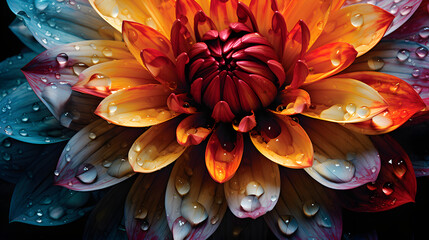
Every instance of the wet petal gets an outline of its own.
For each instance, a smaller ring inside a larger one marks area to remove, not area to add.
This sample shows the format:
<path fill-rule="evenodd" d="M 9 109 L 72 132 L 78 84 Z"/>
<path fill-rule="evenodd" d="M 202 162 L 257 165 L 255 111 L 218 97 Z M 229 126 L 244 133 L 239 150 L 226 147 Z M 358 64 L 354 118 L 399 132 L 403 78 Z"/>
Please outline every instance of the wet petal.
<path fill-rule="evenodd" d="M 306 118 L 300 121 L 310 138 L 314 148 L 314 159 L 313 166 L 305 169 L 307 173 L 321 184 L 334 189 L 349 189 L 360 186 L 364 184 L 375 180 L 380 170 L 380 160 L 377 150 L 373 145 L 367 136 L 353 132 L 337 124 Z"/>
<path fill-rule="evenodd" d="M 291 89 L 287 88 L 279 93 L 274 103 L 277 104 L 276 110 L 271 112 L 277 113 L 283 115 L 292 115 L 302 113 L 306 108 L 310 106 L 310 96 L 305 90 L 299 89 Z"/>
<path fill-rule="evenodd" d="M 171 92 L 162 85 L 158 84 L 148 84 L 119 91 L 105 98 L 100 104 L 96 110 L 95 113 L 110 122 L 123 126 L 142 127 L 155 125 L 166 121 L 178 115 L 175 112 L 168 109 L 167 103 L 167 99 Z"/>
<path fill-rule="evenodd" d="M 213 21 L 218 29 L 222 30 L 228 27 L 230 23 L 233 23 L 238 22 L 237 13 L 236 15 L 237 5 L 238 4 L 237 0 L 212 0 L 210 3 L 210 16 Z"/>
<path fill-rule="evenodd" d="M 211 30 L 216 30 L 216 26 L 212 19 L 207 16 L 203 11 L 199 11 L 199 12 L 195 14 L 194 21 L 194 27 L 195 37 L 197 42 L 200 42 L 205 33 Z"/>
<path fill-rule="evenodd" d="M 191 114 L 196 113 L 198 109 L 197 109 L 195 105 L 196 105 L 193 101 L 193 99 L 189 97 L 187 93 L 179 94 L 171 93 L 168 98 L 167 101 L 167 105 L 169 109 L 176 112 L 177 113 L 182 113 Z"/>
<path fill-rule="evenodd" d="M 205 157 L 206 167 L 209 172 L 211 177 L 216 181 L 222 183 L 228 181 L 234 175 L 240 164 L 242 157 L 244 149 L 244 145 L 243 138 L 242 134 L 237 132 L 232 129 L 232 127 L 224 124 L 220 124 L 214 131 L 209 140 L 206 148 Z"/>
<path fill-rule="evenodd" d="M 197 145 L 204 141 L 211 132 L 210 121 L 205 114 L 201 113 L 197 113 L 189 116 L 182 120 L 178 126 L 176 131 L 177 141 L 180 144 L 186 146 Z"/>
<path fill-rule="evenodd" d="M 178 19 L 174 22 L 171 32 L 171 41 L 172 47 L 174 54 L 175 57 L 178 57 L 181 53 L 185 53 L 189 51 L 191 48 L 193 43 L 195 43 L 195 37 L 191 36 L 191 34 L 195 34 L 192 27 L 191 29 L 190 25 L 188 30 L 186 23 L 185 25 L 185 20 L 182 21 Z"/>
<path fill-rule="evenodd" d="M 177 1 L 176 2 L 176 19 L 180 19 L 182 23 L 187 29 L 193 40 L 194 41 L 195 41 L 194 20 L 195 15 L 201 10 L 202 10 L 201 6 L 197 2 L 199 1 L 189 0 L 179 0 Z M 209 13 L 209 10 L 207 10 L 206 13 Z M 210 4 L 208 1 L 207 5 Z"/>
<path fill-rule="evenodd" d="M 283 55 L 282 58 L 282 64 L 284 68 L 285 72 L 289 72 L 293 70 L 296 63 L 298 59 L 302 59 L 308 47 L 310 39 L 310 31 L 307 26 L 303 21 L 298 21 L 294 27 L 289 33 L 287 37 Z M 289 79 L 290 82 L 293 79 Z"/>
<path fill-rule="evenodd" d="M 18 17 L 16 17 L 16 18 L 9 26 L 9 28 L 22 43 L 26 46 L 33 51 L 37 53 L 43 52 L 45 49 L 34 37 L 29 29 L 25 26 L 25 22 Z"/>
<path fill-rule="evenodd" d="M 250 145 L 250 141 L 243 158 L 243 160 L 235 175 L 229 181 L 224 184 L 225 193 L 229 208 L 236 217 L 243 218 L 247 218 L 247 217 L 255 219 L 273 209 L 277 202 L 278 197 L 280 193 L 280 173 L 277 164 L 266 158 Z"/>
<path fill-rule="evenodd" d="M 179 144 L 176 139 L 176 129 L 181 120 L 177 118 L 154 126 L 150 128 L 137 139 L 129 150 L 128 159 L 135 172 L 139 172 L 148 173 L 156 171 L 168 165 L 174 161 L 185 151 L 186 147 Z"/>
<path fill-rule="evenodd" d="M 158 82 L 162 84 L 166 87 L 173 91 L 179 90 L 179 81 L 176 66 L 174 62 L 169 59 L 166 55 L 159 51 L 154 49 L 147 48 L 147 49 L 142 50 L 141 55 L 142 60 L 145 66 L 148 70 Z"/>
<path fill-rule="evenodd" d="M 55 180 L 56 184 L 78 191 L 93 191 L 111 186 L 125 180 L 133 175 L 132 169 L 128 160 L 128 151 L 133 142 L 143 131 L 142 129 L 126 128 L 113 125 L 105 121 L 100 119 L 87 126 L 74 135 L 67 144 L 62 153 L 59 159 L 55 173 Z"/>
<path fill-rule="evenodd" d="M 381 162 L 381 169 L 377 179 L 360 187 L 346 191 L 342 191 L 339 195 L 342 199 L 343 206 L 354 211 L 375 212 L 388 210 L 409 202 L 414 202 L 417 189 L 416 180 L 410 159 L 406 153 L 397 142 L 387 135 L 371 137 L 374 144 L 377 148 L 380 154 Z"/>
<path fill-rule="evenodd" d="M 331 7 L 331 11 L 335 11 L 341 8 L 346 0 L 333 0 L 332 3 Z"/>
<path fill-rule="evenodd" d="M 8 0 L 8 4 L 11 9 L 25 24 L 39 43 L 46 48 L 52 48 L 64 44 L 92 39 L 120 40 L 120 33 L 110 26 L 94 12 L 91 6 L 85 1 L 74 2 L 64 1 L 38 1 L 36 2 L 28 0 Z"/>
<path fill-rule="evenodd" d="M 59 186 L 55 186 L 53 180 L 53 174 L 56 160 L 63 145 L 51 145 L 44 150 L 32 164 L 28 166 L 27 174 L 17 183 L 11 202 L 11 206 L 9 218 L 10 221 L 42 226 L 53 226 L 65 224 L 76 220 L 92 209 L 90 198 L 90 193 L 80 192 L 76 192 Z"/>
<path fill-rule="evenodd" d="M 127 196 L 125 206 L 125 224 L 129 240 L 130 239 L 150 239 L 154 238 L 171 239 L 171 233 L 168 227 L 163 201 L 165 197 L 165 190 L 169 178 L 170 168 L 166 168 L 156 173 L 148 174 L 140 174 L 134 183 Z"/>
<path fill-rule="evenodd" d="M 233 125 L 234 130 L 238 131 L 239 132 L 248 132 L 252 130 L 257 125 L 255 115 L 253 111 L 252 111 L 251 115 L 244 116 L 240 121 L 236 122 L 234 120 Z"/>
<path fill-rule="evenodd" d="M 309 67 L 304 60 L 298 60 L 295 65 L 294 68 L 293 72 L 293 76 L 289 87 L 293 89 L 299 88 L 305 81 L 310 72 L 309 69 Z"/>
<path fill-rule="evenodd" d="M 357 80 L 346 78 L 329 78 L 314 82 L 303 87 L 304 90 L 308 92 L 311 98 L 311 106 L 302 113 L 307 116 L 333 122 L 351 123 L 352 122 L 363 122 L 384 111 L 388 106 L 385 101 L 379 93 L 368 85 Z"/>
<path fill-rule="evenodd" d="M 345 124 L 346 127 L 364 134 L 379 134 L 392 131 L 403 124 L 416 113 L 425 108 L 425 104 L 424 103 L 417 93 L 414 88 L 404 81 L 396 77 L 384 73 L 361 71 L 363 72 L 357 72 L 341 75 L 338 77 L 345 77 L 359 80 L 374 88 L 385 99 L 388 104 L 388 108 L 381 113 L 375 116 L 370 120 L 364 122 L 353 124 Z"/>
<path fill-rule="evenodd" d="M 302 171 L 281 168 L 281 194 L 277 204 L 273 211 L 267 213 L 264 218 L 270 228 L 278 239 L 290 239 L 290 237 L 298 239 L 320 238 L 323 239 L 341 239 L 342 225 L 342 216 L 338 201 L 333 191 L 322 186 L 312 179 Z"/>
<path fill-rule="evenodd" d="M 194 147 L 177 160 L 172 171 L 168 182 L 165 199 L 165 205 L 168 223 L 174 238 L 191 239 L 207 239 L 218 227 L 225 213 L 227 206 L 224 194 L 223 186 L 213 181 L 210 176 L 204 169 L 204 163 L 202 160 L 204 157 L 204 147 L 200 145 Z"/>
<path fill-rule="evenodd" d="M 312 165 L 313 155 L 313 148 L 309 138 L 300 125 L 289 117 L 285 115 L 272 115 L 265 119 L 257 119 L 258 124 L 258 128 L 250 133 L 250 137 L 256 148 L 266 157 L 272 161 L 283 166 L 291 168 L 304 168 Z"/>
<path fill-rule="evenodd" d="M 171 0 L 156 0 L 140 1 L 124 0 L 120 1 L 114 0 L 106 0 L 102 1 L 96 0 L 89 0 L 90 3 L 101 17 L 102 17 L 109 23 L 118 30 L 121 31 L 123 21 L 130 21 L 142 23 L 162 33 L 164 36 L 169 37 L 171 27 L 175 19 L 175 3 Z"/>
<path fill-rule="evenodd" d="M 102 63 L 92 66 L 86 69 L 79 74 L 79 80 L 72 88 L 73 90 L 93 95 L 104 98 L 117 91 L 128 88 L 141 85 L 158 83 L 149 72 L 145 69 L 134 59 L 122 59 L 124 60 L 119 60 Z"/>
<path fill-rule="evenodd" d="M 309 74 L 305 80 L 305 83 L 313 82 L 333 75 L 343 70 L 353 63 L 356 57 L 357 53 L 353 46 L 349 44 L 345 43 L 330 43 L 322 46 L 307 53 L 304 58 L 305 62 L 308 66 L 309 70 Z"/>
<path fill-rule="evenodd" d="M 355 48 L 359 57 L 368 51 L 378 43 L 383 36 L 392 21 L 394 16 L 380 8 L 369 4 L 359 4 L 342 8 L 332 13 L 329 17 L 329 19 L 322 33 L 314 44 L 312 49 L 315 49 L 326 44 L 336 42 L 345 42 L 350 44 Z"/>

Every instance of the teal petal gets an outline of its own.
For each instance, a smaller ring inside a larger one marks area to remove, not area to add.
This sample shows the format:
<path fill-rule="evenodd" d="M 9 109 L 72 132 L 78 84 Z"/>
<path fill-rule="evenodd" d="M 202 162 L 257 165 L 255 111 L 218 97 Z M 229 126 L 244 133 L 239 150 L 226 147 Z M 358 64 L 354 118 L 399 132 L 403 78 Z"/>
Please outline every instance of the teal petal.
<path fill-rule="evenodd" d="M 43 52 L 46 49 L 41 45 L 40 45 L 38 41 L 34 38 L 30 30 L 26 27 L 24 23 L 21 19 L 17 17 L 9 26 L 9 28 L 18 38 L 23 43 L 29 48 L 33 51 L 37 53 Z"/>

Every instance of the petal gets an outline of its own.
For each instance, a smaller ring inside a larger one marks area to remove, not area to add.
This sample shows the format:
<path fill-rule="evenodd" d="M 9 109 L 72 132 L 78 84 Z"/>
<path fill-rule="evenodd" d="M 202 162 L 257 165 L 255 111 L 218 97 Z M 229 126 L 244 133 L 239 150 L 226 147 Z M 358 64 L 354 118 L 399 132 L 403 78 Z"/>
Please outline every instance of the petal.
<path fill-rule="evenodd" d="M 203 170 L 205 162 L 201 161 L 204 157 L 204 149 L 201 145 L 194 147 L 177 160 L 171 173 L 168 183 L 165 198 L 165 207 L 169 226 L 174 238 L 191 239 L 206 239 L 215 232 L 221 221 L 225 213 L 227 206 L 224 194 L 223 186 L 213 181 L 208 173 Z"/>
<path fill-rule="evenodd" d="M 238 1 L 237 3 L 237 0 L 211 0 L 210 5 L 210 17 L 213 21 L 218 29 L 222 30 L 228 27 L 230 23 L 234 23 L 239 21 L 238 20 L 236 13 Z"/>
<path fill-rule="evenodd" d="M 414 42 L 406 41 L 391 41 L 381 41 L 376 47 L 366 54 L 358 59 L 346 70 L 347 72 L 362 71 L 380 71 L 397 77 L 409 83 L 426 103 L 426 105 L 429 105 L 429 83 L 427 80 L 427 76 L 429 72 L 429 65 L 426 57 L 429 50 L 426 46 Z"/>
<path fill-rule="evenodd" d="M 279 93 L 274 103 L 277 104 L 275 111 L 270 111 L 282 115 L 292 115 L 302 113 L 306 108 L 310 106 L 310 96 L 305 90 L 299 89 L 293 89 L 287 88 Z"/>
<path fill-rule="evenodd" d="M 185 20 L 183 21 L 182 21 L 178 19 L 174 22 L 172 29 L 171 30 L 171 41 L 172 47 L 174 54 L 175 57 L 178 57 L 181 53 L 185 53 L 189 51 L 191 49 L 192 45 L 195 41 L 195 37 L 192 36 L 195 34 L 194 29 L 189 26 L 189 30 L 186 26 L 191 24 L 185 24 Z"/>
<path fill-rule="evenodd" d="M 122 32 L 124 40 L 129 50 L 136 59 L 144 66 L 141 57 L 141 51 L 145 49 L 150 48 L 157 50 L 163 53 L 173 61 L 175 60 L 171 44 L 169 40 L 161 33 L 148 26 L 135 22 L 124 21 L 122 28 Z"/>
<path fill-rule="evenodd" d="M 203 11 L 199 11 L 199 12 L 195 14 L 194 21 L 194 27 L 195 37 L 197 42 L 200 42 L 205 33 L 211 30 L 216 30 L 216 26 L 212 19 L 207 16 Z"/>
<path fill-rule="evenodd" d="M 314 44 L 312 49 L 315 49 L 326 44 L 336 42 L 345 42 L 350 44 L 355 48 L 359 57 L 368 51 L 378 43 L 383 36 L 392 21 L 394 16 L 380 8 L 369 4 L 360 4 L 342 8 L 332 13 L 329 17 L 329 19 L 322 33 Z"/>
<path fill-rule="evenodd" d="M 151 127 L 136 140 L 129 151 L 128 159 L 135 172 L 139 172 L 148 173 L 156 171 L 168 165 L 174 161 L 185 151 L 186 147 L 179 144 L 176 139 L 176 129 L 181 119 L 177 118 Z"/>
<path fill-rule="evenodd" d="M 204 141 L 211 132 L 212 130 L 210 126 L 210 122 L 206 115 L 202 113 L 197 113 L 187 117 L 181 121 L 176 130 L 177 142 L 182 145 L 187 146 L 193 145 L 197 145 Z"/>
<path fill-rule="evenodd" d="M 119 91 L 105 98 L 100 104 L 96 110 L 95 113 L 108 121 L 121 126 L 138 127 L 143 127 L 155 125 L 166 121 L 178 115 L 173 111 L 169 110 L 167 106 L 167 99 L 171 92 L 162 85 L 158 84 L 148 84 Z"/>
<path fill-rule="evenodd" d="M 89 0 L 90 3 L 100 16 L 104 18 L 109 23 L 119 31 L 121 31 L 122 23 L 126 21 L 130 21 L 142 23 L 162 33 L 164 36 L 169 37 L 171 27 L 175 19 L 175 3 L 171 0 L 152 0 L 142 1 L 122 0 L 124 1 L 108 0 L 101 1 L 95 0 Z"/>
<path fill-rule="evenodd" d="M 370 3 L 385 10 L 389 12 L 395 16 L 387 31 L 385 35 L 388 35 L 393 32 L 407 22 L 410 18 L 416 11 L 423 0 L 410 0 L 395 2 L 397 1 L 384 0 L 379 1 L 375 1 Z M 351 4 L 346 2 L 345 6 L 349 5 Z M 421 13 L 419 12 L 415 13 L 417 14 Z"/>
<path fill-rule="evenodd" d="M 109 187 L 125 180 L 133 175 L 132 169 L 128 160 L 127 153 L 134 140 L 143 132 L 142 129 L 127 128 L 115 126 L 101 119 L 92 123 L 75 134 L 70 140 L 60 156 L 55 173 L 55 179 L 56 185 L 63 186 L 73 190 L 82 191 L 91 191 Z"/>
<path fill-rule="evenodd" d="M 120 34 L 95 13 L 90 5 L 85 1 L 79 1 L 79 3 L 66 1 L 59 2 L 47 1 L 39 1 L 35 3 L 25 0 L 7 0 L 8 4 L 11 9 L 17 16 L 23 20 L 25 24 L 39 43 L 46 48 L 52 48 L 64 44 L 92 39 L 109 39 L 111 40 L 120 39 Z"/>
<path fill-rule="evenodd" d="M 174 62 L 169 59 L 166 55 L 159 51 L 154 49 L 147 48 L 141 51 L 141 56 L 142 60 L 145 66 L 152 75 L 157 81 L 173 91 L 178 90 L 183 86 L 179 86 L 179 81 L 176 66 Z"/>
<path fill-rule="evenodd" d="M 356 80 L 347 78 L 329 78 L 314 82 L 302 88 L 309 93 L 311 100 L 311 106 L 302 113 L 307 116 L 328 121 L 344 123 L 359 122 L 365 121 L 382 112 L 389 106 L 378 92 L 366 84 Z"/>
<path fill-rule="evenodd" d="M 79 74 L 79 80 L 72 88 L 73 90 L 93 95 L 104 98 L 117 91 L 124 89 L 141 85 L 158 83 L 149 72 L 145 69 L 134 59 L 124 59 L 122 60 L 118 60 L 97 64 L 86 69 Z"/>
<path fill-rule="evenodd" d="M 309 136 L 314 147 L 314 159 L 313 166 L 305 169 L 308 174 L 320 183 L 330 188 L 339 189 L 348 189 L 356 187 L 375 180 L 380 170 L 380 160 L 377 150 L 373 145 L 367 136 L 353 132 L 337 124 L 328 122 L 315 120 L 308 118 L 304 118 L 300 121 Z"/>
<path fill-rule="evenodd" d="M 92 209 L 90 201 L 90 193 L 77 192 L 54 185 L 52 173 L 54 169 L 56 160 L 64 144 L 60 145 L 55 144 L 48 147 L 28 166 L 28 173 L 20 179 L 15 188 L 11 201 L 9 220 L 15 222 L 19 222 L 41 226 L 53 226 L 65 224 L 76 220 Z"/>
<path fill-rule="evenodd" d="M 195 41 L 194 20 L 195 15 L 200 11 L 202 10 L 202 7 L 194 0 L 177 0 L 176 3 L 176 19 L 180 19 L 180 20 L 184 26 L 185 25 L 188 31 L 191 35 L 191 38 Z M 209 13 L 209 10 L 207 9 L 206 13 Z M 208 1 L 207 5 L 210 4 Z"/>
<path fill-rule="evenodd" d="M 293 89 L 299 88 L 305 81 L 310 72 L 309 69 L 309 67 L 304 60 L 297 60 L 293 70 L 293 75 L 292 80 L 289 87 Z M 315 68 L 311 69 L 314 70 L 314 69 Z"/>
<path fill-rule="evenodd" d="M 330 239 L 341 239 L 342 225 L 342 216 L 338 201 L 333 191 L 325 188 L 310 178 L 303 171 L 281 168 L 281 194 L 277 204 L 273 211 L 267 213 L 264 218 L 270 228 L 278 239 L 284 239 L 307 239 L 311 238 Z"/>
<path fill-rule="evenodd" d="M 333 0 L 332 3 L 331 7 L 331 11 L 336 11 L 340 9 L 343 5 L 346 0 Z"/>
<path fill-rule="evenodd" d="M 205 161 L 207 169 L 214 180 L 220 183 L 226 182 L 234 175 L 238 168 L 240 164 L 242 157 L 244 149 L 244 145 L 243 138 L 242 134 L 235 131 L 229 126 L 224 124 L 220 124 L 214 131 L 209 140 L 206 148 L 205 157 Z"/>
<path fill-rule="evenodd" d="M 339 77 L 350 78 L 359 80 L 372 87 L 385 99 L 388 104 L 388 108 L 383 112 L 375 116 L 370 120 L 364 122 L 353 124 L 346 124 L 345 126 L 350 129 L 366 134 L 379 134 L 392 131 L 403 124 L 416 113 L 425 108 L 425 104 L 415 90 L 406 82 L 396 77 L 384 73 L 361 71 L 363 72 L 357 72 L 340 75 Z"/>
<path fill-rule="evenodd" d="M 253 111 L 252 110 L 251 115 L 244 116 L 239 122 L 235 122 L 234 120 L 232 127 L 233 125 L 234 130 L 235 130 L 242 133 L 251 131 L 257 125 L 255 115 Z"/>
<path fill-rule="evenodd" d="M 24 83 L 14 89 L 0 101 L 0 106 L 2 106 L 0 127 L 2 130 L 2 134 L 24 142 L 36 144 L 49 144 L 68 140 L 76 132 L 65 128 L 53 117 L 51 113 L 43 104 L 32 90 L 28 83 Z"/>
<path fill-rule="evenodd" d="M 280 174 L 277 164 L 267 159 L 251 146 L 249 141 L 248 148 L 244 155 L 242 163 L 234 176 L 229 181 L 224 184 L 225 195 L 228 202 L 229 208 L 236 217 L 243 218 L 247 218 L 247 217 L 255 219 L 272 210 L 276 204 L 278 197 L 280 194 Z"/>
<path fill-rule="evenodd" d="M 169 177 L 170 169 L 164 169 L 159 172 L 150 174 L 140 174 L 138 178 L 137 178 L 127 196 L 125 206 L 125 223 L 127 234 L 129 239 L 171 239 L 171 233 L 168 227 L 164 206 L 162 203 L 165 197 L 165 190 Z"/>
<path fill-rule="evenodd" d="M 305 83 L 313 82 L 333 75 L 343 70 L 353 63 L 356 57 L 357 53 L 353 46 L 349 44 L 340 42 L 338 43 L 333 43 L 324 45 L 307 53 L 304 58 L 306 64 L 308 65 L 309 73 L 306 79 L 305 78 Z"/>
<path fill-rule="evenodd" d="M 231 122 L 235 117 L 235 116 L 231 110 L 228 103 L 225 101 L 220 101 L 214 106 L 211 117 L 214 119 L 218 122 Z"/>
<path fill-rule="evenodd" d="M 291 1 L 287 7 L 282 14 L 287 24 L 287 29 L 292 29 L 297 22 L 301 20 L 304 21 L 310 31 L 310 36 L 309 47 L 311 47 L 315 41 L 319 36 L 322 32 L 325 25 L 328 20 L 332 0 L 312 1 L 314 0 L 303 0 L 299 1 Z"/>
<path fill-rule="evenodd" d="M 16 18 L 9 26 L 9 28 L 22 43 L 26 46 L 33 51 L 37 53 L 43 52 L 45 49 L 34 37 L 29 29 L 25 26 L 25 22 L 18 17 L 16 17 Z"/>
<path fill-rule="evenodd" d="M 406 153 L 397 142 L 387 135 L 372 137 L 373 142 L 379 151 L 381 159 L 381 170 L 376 180 L 363 186 L 347 191 L 342 191 L 339 195 L 342 199 L 343 206 L 354 211 L 375 212 L 388 210 L 409 202 L 414 202 L 417 189 L 416 179 L 413 171 L 411 162 Z"/>
<path fill-rule="evenodd" d="M 285 115 L 268 115 L 266 119 L 257 119 L 258 125 L 257 129 L 251 132 L 250 137 L 256 148 L 266 157 L 272 161 L 283 166 L 291 168 L 304 168 L 312 165 L 313 155 L 313 148 L 309 138 L 305 132 L 298 123 L 294 121 L 289 117 Z"/>
<path fill-rule="evenodd" d="M 310 32 L 306 24 L 302 21 L 298 21 L 294 27 L 289 33 L 287 37 L 282 58 L 282 64 L 284 68 L 285 72 L 289 72 L 293 70 L 296 63 L 298 59 L 302 59 L 303 56 L 307 50 L 310 38 Z"/>

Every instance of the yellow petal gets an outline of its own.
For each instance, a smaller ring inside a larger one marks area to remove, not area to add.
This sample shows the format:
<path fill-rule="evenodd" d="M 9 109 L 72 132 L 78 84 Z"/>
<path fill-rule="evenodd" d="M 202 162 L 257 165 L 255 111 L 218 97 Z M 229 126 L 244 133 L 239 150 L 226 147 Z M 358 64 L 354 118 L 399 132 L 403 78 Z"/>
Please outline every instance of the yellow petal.
<path fill-rule="evenodd" d="M 343 4 L 344 4 L 345 0 L 333 0 L 332 3 L 331 7 L 331 11 L 336 11 L 340 9 Z"/>
<path fill-rule="evenodd" d="M 332 13 L 329 17 L 329 19 L 322 33 L 312 47 L 314 49 L 326 44 L 336 42 L 345 42 L 353 45 L 360 56 L 368 51 L 378 43 L 383 36 L 392 21 L 394 16 L 380 8 L 370 4 L 357 4 L 340 9 Z"/>
<path fill-rule="evenodd" d="M 301 87 L 309 93 L 311 100 L 311 105 L 302 114 L 311 117 L 328 121 L 343 123 L 360 122 L 367 120 L 379 113 L 383 111 L 387 108 L 387 104 L 381 95 L 375 90 L 366 84 L 356 80 L 348 78 L 328 78 Z"/>
<path fill-rule="evenodd" d="M 173 119 L 173 120 L 165 122 L 150 128 L 135 141 L 130 150 L 128 155 L 129 161 L 135 172 L 139 172 L 148 173 L 156 171 L 168 165 L 174 161 L 185 151 L 186 147 L 177 143 L 176 138 L 176 128 L 180 121 L 180 119 Z"/>
<path fill-rule="evenodd" d="M 228 27 L 230 23 L 238 22 L 237 13 L 236 14 L 237 9 L 237 5 L 238 1 L 236 0 L 211 0 L 210 3 L 210 18 L 212 19 L 216 26 L 218 30 L 222 30 Z"/>
<path fill-rule="evenodd" d="M 166 102 L 171 92 L 161 84 L 148 84 L 119 91 L 105 98 L 96 109 L 95 113 L 101 117 L 112 123 L 119 125 L 133 127 L 143 127 L 155 125 L 166 121 L 177 116 L 177 113 L 168 109 Z"/>
<path fill-rule="evenodd" d="M 278 104 L 275 111 L 270 111 L 277 114 L 286 115 L 292 115 L 300 113 L 307 107 L 310 106 L 310 95 L 305 91 L 301 89 L 293 89 L 287 88 L 279 93 L 276 100 L 275 99 L 275 104 Z"/>

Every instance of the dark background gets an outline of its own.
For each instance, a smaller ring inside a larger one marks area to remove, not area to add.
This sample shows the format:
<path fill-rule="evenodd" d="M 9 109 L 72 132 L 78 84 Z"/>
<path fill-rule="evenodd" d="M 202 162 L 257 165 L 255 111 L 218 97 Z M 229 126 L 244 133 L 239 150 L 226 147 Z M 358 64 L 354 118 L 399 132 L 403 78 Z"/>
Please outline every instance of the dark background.
<path fill-rule="evenodd" d="M 425 177 L 417 179 L 418 189 L 416 199 L 416 203 L 410 203 L 389 211 L 377 213 L 356 213 L 348 211 L 344 211 L 343 217 L 344 221 L 343 234 L 345 239 L 367 239 L 359 237 L 363 233 L 376 231 L 380 239 L 429 239 L 429 179 Z M 40 227 L 18 223 L 8 223 L 9 204 L 13 191 L 14 185 L 0 180 L 0 239 L 8 240 L 17 239 L 81 239 L 87 216 L 73 223 L 67 225 L 56 227 Z M 8 57 L 18 54 L 24 46 L 18 40 L 7 27 L 15 17 L 13 13 L 8 8 L 5 0 L 1 0 L 1 29 L 0 62 Z M 428 149 L 428 145 L 422 144 L 422 147 Z M 273 237 L 271 234 L 266 237 L 269 239 Z M 355 238 L 350 238 L 350 236 L 355 236 Z"/>

